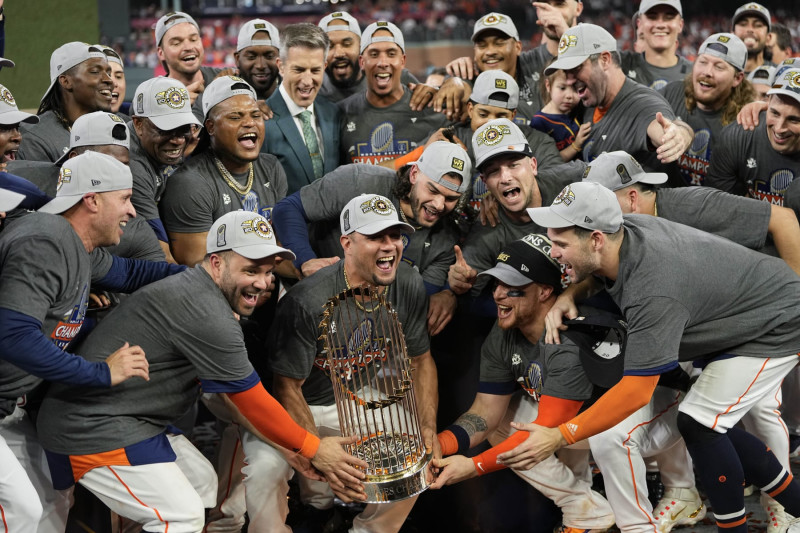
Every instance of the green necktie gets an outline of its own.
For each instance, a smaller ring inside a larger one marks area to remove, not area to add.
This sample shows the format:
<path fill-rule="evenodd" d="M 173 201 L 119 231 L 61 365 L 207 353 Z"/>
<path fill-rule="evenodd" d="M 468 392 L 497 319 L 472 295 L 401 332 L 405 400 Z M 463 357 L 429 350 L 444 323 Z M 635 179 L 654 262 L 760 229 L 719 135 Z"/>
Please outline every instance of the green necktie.
<path fill-rule="evenodd" d="M 315 178 L 320 178 L 323 174 L 323 160 L 320 152 L 316 133 L 311 122 L 311 111 L 305 110 L 299 114 L 302 124 L 302 129 L 304 140 L 312 162 Z"/>

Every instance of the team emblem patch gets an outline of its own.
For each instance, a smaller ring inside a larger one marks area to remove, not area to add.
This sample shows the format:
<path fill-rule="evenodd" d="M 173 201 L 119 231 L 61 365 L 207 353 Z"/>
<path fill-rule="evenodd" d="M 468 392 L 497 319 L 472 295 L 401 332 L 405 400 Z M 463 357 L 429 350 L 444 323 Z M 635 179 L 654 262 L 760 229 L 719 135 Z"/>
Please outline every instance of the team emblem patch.
<path fill-rule="evenodd" d="M 730 41 L 730 37 L 725 35 L 722 35 L 718 36 L 718 41 L 723 43 L 727 43 Z"/>
<path fill-rule="evenodd" d="M 394 211 L 394 206 L 383 198 L 378 196 L 376 196 L 362 203 L 360 207 L 363 213 L 367 213 L 373 211 L 377 214 L 384 216 L 391 215 Z"/>
<path fill-rule="evenodd" d="M 172 87 L 156 94 L 155 98 L 158 105 L 166 105 L 173 109 L 181 109 L 185 103 L 189 101 L 189 95 L 187 89 L 176 87 Z"/>
<path fill-rule="evenodd" d="M 494 82 L 495 88 L 498 89 L 506 90 L 507 88 L 507 80 L 505 79 L 495 79 Z"/>
<path fill-rule="evenodd" d="M 620 178 L 622 184 L 626 184 L 633 180 L 624 164 L 619 164 L 616 168 L 617 173 Z"/>
<path fill-rule="evenodd" d="M 510 255 L 505 253 L 500 253 L 497 258 L 497 261 L 504 262 L 506 262 L 510 257 Z"/>
<path fill-rule="evenodd" d="M 504 21 L 504 17 L 493 13 L 484 17 L 482 21 L 482 25 L 489 26 L 496 25 Z"/>
<path fill-rule="evenodd" d="M 7 88 L 0 86 L 2 88 L 0 91 L 0 99 L 7 104 L 12 106 L 16 105 L 15 100 L 11 92 Z"/>
<path fill-rule="evenodd" d="M 568 49 L 568 48 L 577 46 L 578 42 L 578 37 L 574 35 L 570 35 L 564 34 L 559 42 L 558 53 L 561 54 L 565 53 Z"/>
<path fill-rule="evenodd" d="M 451 167 L 459 171 L 463 171 L 465 162 L 463 160 L 456 157 L 452 157 Z"/>
<path fill-rule="evenodd" d="M 331 15 L 332 18 L 341 18 L 342 16 L 342 12 L 336 12 Z"/>
<path fill-rule="evenodd" d="M 59 173 L 59 177 L 57 185 L 57 191 L 59 191 L 64 183 L 71 183 L 71 169 L 62 167 Z"/>
<path fill-rule="evenodd" d="M 561 204 L 568 206 L 575 201 L 575 196 L 570 186 L 566 186 L 552 202 L 552 205 Z"/>
<path fill-rule="evenodd" d="M 216 238 L 216 243 L 217 247 L 222 247 L 226 246 L 226 224 L 221 224 L 218 228 Z"/>
<path fill-rule="evenodd" d="M 266 25 L 263 23 L 256 23 L 258 24 L 254 24 L 254 29 L 261 30 L 262 30 L 266 29 Z"/>
<path fill-rule="evenodd" d="M 109 118 L 113 121 L 120 123 L 124 123 L 123 119 L 120 118 L 120 117 L 113 113 L 108 113 Z"/>
<path fill-rule="evenodd" d="M 487 146 L 492 146 L 500 142 L 504 136 L 511 133 L 511 129 L 505 125 L 492 125 L 483 130 L 477 139 L 478 145 L 483 144 Z"/>
<path fill-rule="evenodd" d="M 388 23 L 384 21 L 380 21 L 376 23 L 377 28 L 378 27 L 388 27 Z"/>
<path fill-rule="evenodd" d="M 264 219 L 258 218 L 247 220 L 240 225 L 245 234 L 255 233 L 254 234 L 263 239 L 270 240 L 273 238 L 272 230 L 269 224 Z"/>

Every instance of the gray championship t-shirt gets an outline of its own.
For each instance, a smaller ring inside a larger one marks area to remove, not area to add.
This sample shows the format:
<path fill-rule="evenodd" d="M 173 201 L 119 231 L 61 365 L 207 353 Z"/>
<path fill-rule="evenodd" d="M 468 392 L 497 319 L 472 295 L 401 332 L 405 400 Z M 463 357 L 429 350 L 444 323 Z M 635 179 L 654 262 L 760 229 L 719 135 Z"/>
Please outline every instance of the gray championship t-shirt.
<path fill-rule="evenodd" d="M 109 389 L 92 389 L 53 384 L 42 405 L 38 420 L 40 441 L 46 449 L 63 454 L 89 454 L 118 449 L 158 435 L 188 411 L 199 395 L 198 379 L 218 382 L 251 382 L 254 370 L 247 357 L 242 331 L 224 295 L 203 268 L 197 267 L 144 287 L 129 297 L 94 329 L 80 347 L 80 353 L 90 361 L 102 360 L 125 343 L 141 346 L 149 363 L 149 382 L 135 377 Z M 227 388 L 233 392 L 237 385 L 233 383 Z M 245 391 L 253 385 L 241 385 Z"/>
<path fill-rule="evenodd" d="M 692 228 L 647 215 L 625 215 L 624 220 L 624 238 L 619 255 L 619 268 L 616 281 L 606 280 L 606 289 L 621 310 L 628 324 L 628 335 L 625 356 L 625 374 L 654 375 L 674 367 L 676 362 L 713 357 L 725 353 L 762 358 L 787 356 L 800 353 L 800 279 L 783 260 L 753 251 L 720 237 Z"/>
<path fill-rule="evenodd" d="M 339 102 L 342 113 L 342 127 L 340 141 L 342 163 L 360 163 L 377 164 L 385 160 L 395 159 L 415 149 L 431 132 L 450 124 L 444 114 L 435 112 L 432 108 L 425 107 L 423 111 L 412 111 L 409 106 L 412 92 L 404 86 L 404 95 L 399 101 L 387 107 L 379 108 L 367 102 L 366 91 L 359 93 Z"/>
<path fill-rule="evenodd" d="M 146 220 L 140 216 L 130 219 L 123 230 L 123 234 L 118 245 L 103 248 L 110 254 L 123 258 L 138 259 L 152 261 L 166 261 L 166 257 L 152 228 Z"/>
<path fill-rule="evenodd" d="M 676 55 L 677 63 L 670 67 L 658 67 L 647 62 L 643 53 L 638 53 L 630 51 L 625 51 L 621 53 L 621 63 L 622 69 L 628 77 L 637 82 L 658 91 L 662 90 L 665 86 L 672 82 L 679 81 L 683 81 L 686 76 L 691 73 L 693 63 L 682 56 Z"/>
<path fill-rule="evenodd" d="M 580 359 L 578 347 L 570 340 L 562 336 L 562 344 L 545 344 L 543 335 L 539 342 L 532 344 L 516 327 L 505 331 L 495 324 L 482 345 L 481 351 L 479 392 L 493 394 L 509 394 L 513 392 L 517 383 L 532 397 L 537 401 L 543 395 L 570 400 L 585 401 L 592 396 L 593 386 L 584 372 Z"/>
<path fill-rule="evenodd" d="M 319 339 L 323 307 L 328 300 L 346 289 L 343 271 L 343 260 L 300 281 L 279 302 L 275 319 L 270 330 L 267 346 L 270 368 L 277 374 L 291 378 L 305 380 L 302 391 L 308 405 L 331 405 L 335 402 L 323 341 Z M 407 265 L 400 263 L 394 283 L 388 286 L 387 298 L 396 312 L 401 323 L 409 357 L 417 357 L 429 351 L 429 339 L 427 329 L 427 298 L 421 277 Z M 341 344 L 332 348 L 336 351 L 347 350 L 354 354 L 349 383 L 357 383 L 366 365 L 383 366 L 386 359 L 386 339 L 378 333 L 380 329 L 371 314 L 353 308 L 351 316 L 357 319 L 339 321 Z M 353 303 L 338 306 L 345 313 Z M 397 353 L 395 346 L 391 351 Z"/>
<path fill-rule="evenodd" d="M 18 154 L 19 159 L 54 162 L 67 152 L 70 142 L 68 130 L 51 109 L 39 116 L 39 124 L 20 123 L 20 130 L 22 138 Z"/>
<path fill-rule="evenodd" d="M 604 116 L 595 123 L 594 118 L 595 108 L 587 109 L 583 122 L 592 122 L 592 129 L 589 141 L 586 142 L 582 153 L 584 161 L 591 162 L 602 153 L 620 150 L 624 150 L 634 157 L 646 170 L 664 172 L 664 166 L 658 161 L 655 151 L 650 150 L 651 146 L 647 133 L 647 128 L 660 111 L 666 119 L 675 120 L 675 114 L 667 101 L 656 91 L 627 79 Z"/>
<path fill-rule="evenodd" d="M 703 185 L 710 165 L 714 142 L 719 138 L 723 128 L 722 121 L 722 110 L 712 111 L 705 111 L 696 106 L 690 113 L 686 107 L 684 84 L 682 80 L 667 84 L 661 92 L 667 100 L 677 116 L 689 124 L 694 132 L 694 139 L 690 147 L 681 156 L 678 162 L 680 176 L 684 185 Z"/>
<path fill-rule="evenodd" d="M 400 201 L 392 192 L 397 180 L 395 171 L 380 166 L 361 164 L 343 165 L 300 190 L 300 196 L 305 213 L 312 223 L 309 233 L 311 244 L 318 257 L 343 257 L 340 241 L 341 231 L 339 221 L 341 211 L 351 199 L 360 194 L 371 193 L 382 195 L 390 199 L 399 213 L 401 208 Z M 446 219 L 431 228 L 420 228 L 409 234 L 403 234 L 404 249 L 403 261 L 418 270 L 425 281 L 436 287 L 444 287 L 450 265 L 456 262 L 453 247 L 458 241 L 458 233 Z"/>
<path fill-rule="evenodd" d="M 53 163 L 46 161 L 20 160 L 7 162 L 7 172 L 24 178 L 31 182 L 47 195 L 51 197 L 55 197 L 57 193 L 57 188 L 59 176 L 60 168 Z"/>
<path fill-rule="evenodd" d="M 353 94 L 367 92 L 366 76 L 362 75 L 359 81 L 349 87 L 340 87 L 334 84 L 326 72 L 319 93 L 330 101 L 336 103 L 353 95 Z M 419 83 L 418 79 L 406 69 L 403 69 L 401 76 L 401 82 L 405 87 L 410 83 Z"/>
<path fill-rule="evenodd" d="M 208 231 L 216 219 L 226 213 L 242 209 L 255 212 L 270 220 L 273 206 L 279 200 L 286 196 L 288 186 L 285 173 L 275 156 L 261 153 L 253 163 L 254 178 L 251 189 L 243 196 L 227 184 L 213 160 L 213 152 L 209 149 L 195 156 L 170 177 L 159 207 L 164 225 L 168 232 L 183 233 L 200 233 Z M 246 186 L 248 173 L 233 176 L 241 186 Z"/>
<path fill-rule="evenodd" d="M 759 124 L 754 131 L 746 131 L 736 123 L 730 124 L 724 128 L 715 144 L 714 156 L 708 171 L 706 185 L 738 195 L 744 195 L 778 205 L 783 205 L 783 195 L 796 176 L 800 175 L 800 152 L 789 155 L 778 154 L 771 146 L 766 132 L 766 113 L 762 112 L 759 117 Z"/>

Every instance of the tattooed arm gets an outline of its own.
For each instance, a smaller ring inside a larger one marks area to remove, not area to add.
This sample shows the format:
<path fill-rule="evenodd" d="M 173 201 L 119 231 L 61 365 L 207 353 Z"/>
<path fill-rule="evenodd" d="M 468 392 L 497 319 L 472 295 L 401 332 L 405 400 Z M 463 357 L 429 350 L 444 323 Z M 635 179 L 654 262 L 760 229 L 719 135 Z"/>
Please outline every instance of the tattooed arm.
<path fill-rule="evenodd" d="M 443 455 L 447 455 L 455 453 L 461 453 L 485 440 L 488 435 L 495 430 L 501 421 L 508 407 L 511 395 L 501 395 L 478 393 L 471 408 L 463 414 L 449 427 L 439 434 L 439 438 Z"/>

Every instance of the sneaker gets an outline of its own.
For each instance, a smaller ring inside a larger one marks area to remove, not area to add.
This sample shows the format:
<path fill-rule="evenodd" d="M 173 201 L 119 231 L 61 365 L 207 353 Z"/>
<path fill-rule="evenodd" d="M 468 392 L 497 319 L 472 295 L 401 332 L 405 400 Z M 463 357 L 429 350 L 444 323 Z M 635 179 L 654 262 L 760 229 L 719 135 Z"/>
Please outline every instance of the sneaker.
<path fill-rule="evenodd" d="M 780 531 L 780 533 L 800 533 L 800 518 L 793 518 L 788 521 L 785 528 Z M 785 515 L 788 517 L 790 515 Z"/>
<path fill-rule="evenodd" d="M 702 499 L 695 488 L 666 488 L 663 496 L 656 507 L 653 513 L 658 525 L 659 533 L 668 533 L 673 527 L 687 525 L 694 525 L 705 517 L 707 511 Z"/>
<path fill-rule="evenodd" d="M 769 533 L 780 533 L 787 530 L 790 518 L 785 512 L 784 507 L 767 495 L 762 492 L 760 499 L 760 503 L 767 515 L 768 522 L 766 532 Z"/>

